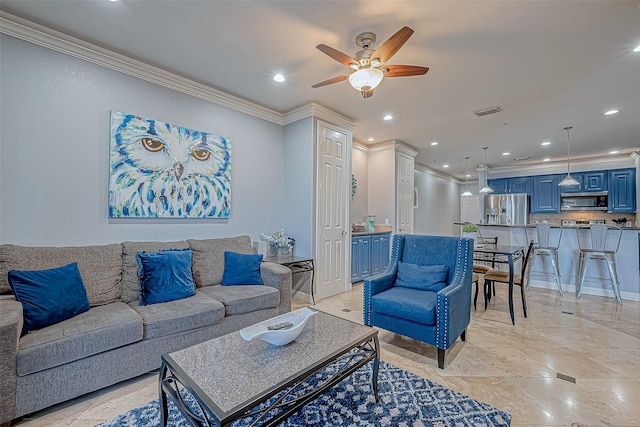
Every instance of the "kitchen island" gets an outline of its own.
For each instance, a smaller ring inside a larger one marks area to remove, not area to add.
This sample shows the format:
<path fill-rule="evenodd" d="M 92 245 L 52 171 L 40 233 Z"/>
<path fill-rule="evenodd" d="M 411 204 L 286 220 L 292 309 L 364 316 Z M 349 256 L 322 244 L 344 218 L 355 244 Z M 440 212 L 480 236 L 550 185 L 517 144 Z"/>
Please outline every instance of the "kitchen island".
<path fill-rule="evenodd" d="M 622 299 L 640 301 L 639 264 L 639 251 L 638 228 L 622 227 L 622 237 L 619 250 L 616 257 L 616 262 Z M 579 248 L 577 239 L 576 226 L 564 226 L 552 225 L 550 244 L 555 242 L 561 230 L 562 235 L 559 247 L 559 267 L 562 286 L 565 293 L 574 294 L 578 269 Z M 610 283 L 605 282 L 609 277 L 606 262 L 591 261 L 588 267 L 586 280 L 582 289 L 582 294 L 588 294 L 615 298 Z M 499 244 L 526 247 L 528 244 L 524 226 L 477 224 L 483 237 L 498 237 Z M 538 287 L 552 289 L 557 289 L 552 273 L 552 267 L 548 257 L 537 257 L 533 265 L 531 277 L 531 287 Z"/>

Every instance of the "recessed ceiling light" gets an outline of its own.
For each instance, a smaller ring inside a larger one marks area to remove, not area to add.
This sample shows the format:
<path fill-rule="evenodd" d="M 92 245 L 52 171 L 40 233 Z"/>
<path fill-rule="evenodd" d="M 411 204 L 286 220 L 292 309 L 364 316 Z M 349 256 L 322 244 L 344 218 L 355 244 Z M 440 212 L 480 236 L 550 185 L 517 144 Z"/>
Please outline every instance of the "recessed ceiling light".
<path fill-rule="evenodd" d="M 392 120 L 393 118 L 393 116 L 388 114 L 386 115 L 385 115 L 383 119 L 386 121 Z"/>
<path fill-rule="evenodd" d="M 611 110 L 609 110 L 604 113 L 604 115 L 613 115 L 618 113 L 619 111 L 620 110 L 613 109 Z"/>
<path fill-rule="evenodd" d="M 640 52 L 640 45 L 637 46 L 637 47 L 633 49 L 633 52 Z"/>
<path fill-rule="evenodd" d="M 373 138 L 368 138 L 368 141 L 371 142 L 372 142 L 376 140 Z"/>
<path fill-rule="evenodd" d="M 552 159 L 548 158 L 545 158 L 544 157 L 543 162 L 548 162 Z"/>
<path fill-rule="evenodd" d="M 551 144 L 551 142 L 547 141 L 543 142 L 542 141 L 541 146 L 547 146 Z"/>
<path fill-rule="evenodd" d="M 465 177 L 469 178 L 469 177 L 473 176 L 470 174 L 466 174 Z"/>
<path fill-rule="evenodd" d="M 613 151 L 609 151 L 609 154 L 613 155 L 614 154 L 618 154 L 619 152 L 619 150 L 611 150 Z"/>
<path fill-rule="evenodd" d="M 448 168 L 449 166 L 449 164 L 443 164 L 442 168 L 443 167 L 444 168 Z"/>
<path fill-rule="evenodd" d="M 438 144 L 438 142 L 436 141 L 434 141 L 429 144 L 432 146 L 437 146 Z"/>
<path fill-rule="evenodd" d="M 276 74 L 275 76 L 274 74 L 273 80 L 280 83 L 285 81 L 285 77 L 281 74 Z"/>
<path fill-rule="evenodd" d="M 511 154 L 510 152 L 503 152 L 502 154 L 503 156 L 507 156 Z"/>
<path fill-rule="evenodd" d="M 112 2 L 116 2 L 119 0 L 108 0 L 108 1 Z"/>

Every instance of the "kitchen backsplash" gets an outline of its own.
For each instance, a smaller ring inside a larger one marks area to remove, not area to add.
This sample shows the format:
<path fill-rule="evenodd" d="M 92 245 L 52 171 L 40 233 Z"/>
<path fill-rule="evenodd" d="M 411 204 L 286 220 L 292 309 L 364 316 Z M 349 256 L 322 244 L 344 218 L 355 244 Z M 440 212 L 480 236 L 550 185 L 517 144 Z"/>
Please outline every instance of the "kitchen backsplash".
<path fill-rule="evenodd" d="M 636 227 L 636 214 L 631 213 L 619 214 L 614 214 L 610 213 L 593 211 L 589 212 L 583 212 L 576 211 L 572 212 L 565 212 L 557 214 L 529 214 L 529 223 L 542 222 L 546 221 L 553 224 L 560 225 L 563 219 L 585 220 L 600 219 L 604 219 L 606 224 L 615 225 L 617 224 L 612 220 L 626 218 L 626 221 L 631 221 L 632 226 Z"/>

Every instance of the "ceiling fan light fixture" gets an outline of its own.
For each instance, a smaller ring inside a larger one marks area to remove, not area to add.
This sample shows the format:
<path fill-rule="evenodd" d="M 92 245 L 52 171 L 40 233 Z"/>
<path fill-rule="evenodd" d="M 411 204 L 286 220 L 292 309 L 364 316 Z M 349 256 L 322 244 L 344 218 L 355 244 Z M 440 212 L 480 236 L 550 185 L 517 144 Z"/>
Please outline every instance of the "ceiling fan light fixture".
<path fill-rule="evenodd" d="M 348 80 L 351 86 L 355 89 L 362 92 L 364 97 L 365 92 L 371 92 L 379 85 L 382 80 L 384 75 L 382 71 L 376 68 L 365 68 L 357 71 L 349 75 Z"/>

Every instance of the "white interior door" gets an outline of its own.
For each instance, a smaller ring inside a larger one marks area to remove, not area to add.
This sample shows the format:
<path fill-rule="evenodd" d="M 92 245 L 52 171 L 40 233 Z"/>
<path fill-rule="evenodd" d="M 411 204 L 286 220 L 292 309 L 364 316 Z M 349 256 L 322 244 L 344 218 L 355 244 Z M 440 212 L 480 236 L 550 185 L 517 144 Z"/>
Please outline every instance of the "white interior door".
<path fill-rule="evenodd" d="M 470 222 L 476 224 L 480 223 L 480 210 L 479 195 L 474 195 L 472 196 L 467 196 L 461 197 L 461 222 Z"/>
<path fill-rule="evenodd" d="M 350 139 L 347 132 L 318 121 L 318 188 L 317 221 L 316 280 L 317 294 L 320 299 L 344 292 L 350 287 L 349 272 L 351 246 L 349 241 L 348 216 L 350 189 Z"/>
<path fill-rule="evenodd" d="M 397 184 L 396 194 L 397 202 L 397 233 L 402 234 L 413 234 L 413 229 L 414 205 L 413 201 L 414 193 L 414 159 L 410 156 L 401 153 L 397 153 L 397 170 L 396 174 Z"/>

